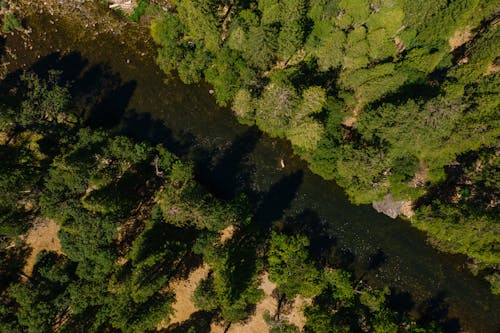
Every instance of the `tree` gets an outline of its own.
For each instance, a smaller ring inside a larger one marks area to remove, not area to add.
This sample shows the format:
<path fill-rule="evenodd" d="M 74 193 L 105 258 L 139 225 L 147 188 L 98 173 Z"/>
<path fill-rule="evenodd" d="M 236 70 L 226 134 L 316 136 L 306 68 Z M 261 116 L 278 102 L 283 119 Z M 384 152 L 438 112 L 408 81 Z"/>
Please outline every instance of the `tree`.
<path fill-rule="evenodd" d="M 269 276 L 270 280 L 278 284 L 279 288 L 287 297 L 292 298 L 296 295 L 300 294 L 306 297 L 312 297 L 318 294 L 322 290 L 323 286 L 320 279 L 320 273 L 309 259 L 307 248 L 309 244 L 307 237 L 299 235 L 289 236 L 273 232 L 271 235 L 268 259 L 269 267 Z"/>
<path fill-rule="evenodd" d="M 256 109 L 256 123 L 261 129 L 273 136 L 284 137 L 285 133 L 290 121 L 293 117 L 294 110 L 298 102 L 297 94 L 293 88 L 289 86 L 272 83 L 266 87 L 262 96 L 258 102 Z"/>
<path fill-rule="evenodd" d="M 292 144 L 298 147 L 308 150 L 313 151 L 317 146 L 320 141 L 324 131 L 324 129 L 322 125 L 316 121 L 312 120 L 307 120 L 302 122 L 298 125 L 291 128 L 288 131 L 286 135 Z"/>
<path fill-rule="evenodd" d="M 220 33 L 219 35 L 220 22 L 217 15 L 218 2 L 211 0 L 179 0 L 175 2 L 177 6 L 176 9 L 180 20 L 186 27 L 186 38 L 191 39 L 196 44 L 202 44 L 208 51 L 215 52 L 218 50 L 220 42 Z"/>
<path fill-rule="evenodd" d="M 233 102 L 232 109 L 238 118 L 239 121 L 245 124 L 252 124 L 254 121 L 255 113 L 255 109 L 251 94 L 248 90 L 244 89 L 240 89 L 237 93 L 235 97 Z"/>

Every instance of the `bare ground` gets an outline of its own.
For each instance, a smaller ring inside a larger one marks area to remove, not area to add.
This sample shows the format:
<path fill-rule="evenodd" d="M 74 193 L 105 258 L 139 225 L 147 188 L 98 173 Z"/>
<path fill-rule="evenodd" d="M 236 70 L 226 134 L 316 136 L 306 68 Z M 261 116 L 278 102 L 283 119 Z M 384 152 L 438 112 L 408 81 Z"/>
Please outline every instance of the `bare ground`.
<path fill-rule="evenodd" d="M 488 67 L 485 73 L 486 76 L 489 75 L 493 74 L 500 71 L 500 61 L 496 61 Z"/>
<path fill-rule="evenodd" d="M 277 285 L 269 280 L 268 274 L 264 273 L 261 277 L 261 282 L 260 287 L 264 292 L 265 295 L 261 301 L 256 307 L 255 312 L 247 321 L 231 325 L 227 332 L 228 333 L 258 333 L 269 332 L 269 329 L 263 317 L 266 312 L 268 312 L 272 315 L 274 315 L 277 309 L 278 303 L 277 299 L 273 296 L 273 291 L 276 289 Z M 287 313 L 280 315 L 280 319 L 285 320 L 295 325 L 296 325 L 301 332 L 305 324 L 305 317 L 303 313 L 303 309 L 306 304 L 310 304 L 311 300 L 298 295 L 293 301 L 293 304 Z M 212 323 L 211 328 L 211 333 L 224 333 L 226 326 L 216 323 Z"/>
<path fill-rule="evenodd" d="M 33 227 L 29 230 L 24 239 L 27 244 L 32 248 L 32 251 L 28 257 L 23 271 L 26 276 L 31 276 L 36 260 L 37 254 L 43 250 L 56 252 L 62 254 L 60 241 L 58 237 L 59 225 L 53 220 L 42 218 L 37 218 Z"/>
<path fill-rule="evenodd" d="M 449 44 L 452 51 L 463 45 L 474 37 L 474 35 L 471 31 L 471 27 L 470 26 L 466 26 L 466 27 L 456 30 L 454 34 L 449 39 Z"/>
<path fill-rule="evenodd" d="M 134 0 L 113 0 L 109 6 L 109 8 L 114 9 L 120 9 L 124 12 L 129 15 L 132 14 L 132 13 L 137 5 L 137 2 Z"/>
<path fill-rule="evenodd" d="M 191 296 L 199 282 L 208 275 L 209 269 L 208 265 L 204 263 L 204 265 L 191 272 L 186 280 L 176 280 L 171 283 L 169 289 L 175 293 L 176 300 L 173 306 L 174 313 L 168 325 L 180 323 L 189 319 L 190 316 L 198 310 L 191 300 Z M 163 329 L 168 327 L 165 320 L 165 322 L 160 323 L 157 329 Z"/>
<path fill-rule="evenodd" d="M 268 332 L 269 329 L 263 317 L 267 311 L 272 315 L 276 312 L 278 304 L 277 300 L 273 295 L 273 291 L 277 288 L 276 284 L 270 281 L 266 272 L 260 278 L 261 282 L 260 287 L 264 292 L 264 297 L 256 307 L 254 314 L 247 320 L 243 322 L 231 325 L 226 332 L 227 324 L 216 322 L 211 323 L 210 331 L 213 333 L 259 333 Z M 171 327 L 175 327 L 175 324 L 179 324 L 189 319 L 193 313 L 197 312 L 198 310 L 191 300 L 191 296 L 199 282 L 208 275 L 210 268 L 205 264 L 192 272 L 186 280 L 177 280 L 171 283 L 169 289 L 176 294 L 176 301 L 173 306 L 174 314 L 167 325 L 167 321 L 162 322 L 157 328 L 159 330 Z M 282 314 L 280 318 L 296 325 L 301 331 L 305 324 L 305 318 L 303 313 L 303 309 L 306 304 L 310 304 L 311 300 L 298 296 L 294 300 L 290 310 L 286 314 Z"/>

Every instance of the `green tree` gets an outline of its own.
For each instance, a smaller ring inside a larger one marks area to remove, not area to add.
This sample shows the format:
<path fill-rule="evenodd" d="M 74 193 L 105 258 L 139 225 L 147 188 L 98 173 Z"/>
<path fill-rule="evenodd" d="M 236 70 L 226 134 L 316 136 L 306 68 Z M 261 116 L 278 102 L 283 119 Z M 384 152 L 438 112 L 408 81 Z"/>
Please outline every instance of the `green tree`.
<path fill-rule="evenodd" d="M 269 276 L 270 280 L 278 284 L 280 289 L 287 297 L 292 298 L 296 295 L 300 294 L 306 297 L 312 297 L 318 294 L 323 288 L 321 281 L 319 272 L 309 258 L 307 248 L 309 244 L 307 237 L 299 235 L 289 236 L 273 232 L 271 235 L 269 252 L 268 256 L 269 268 Z"/>

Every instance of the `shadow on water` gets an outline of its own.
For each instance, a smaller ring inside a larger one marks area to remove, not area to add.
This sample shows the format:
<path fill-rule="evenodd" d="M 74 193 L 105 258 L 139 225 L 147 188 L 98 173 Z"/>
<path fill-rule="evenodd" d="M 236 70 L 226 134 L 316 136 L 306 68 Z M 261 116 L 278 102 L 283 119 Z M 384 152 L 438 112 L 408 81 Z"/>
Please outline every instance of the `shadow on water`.
<path fill-rule="evenodd" d="M 297 194 L 299 188 L 303 180 L 303 172 L 299 170 L 289 175 L 284 176 L 277 182 L 273 184 L 267 193 L 265 193 L 259 201 L 258 206 L 255 213 L 256 221 L 265 228 L 269 228 L 273 222 L 282 218 L 286 209 L 290 207 Z"/>
<path fill-rule="evenodd" d="M 136 86 L 136 82 L 126 82 L 110 90 L 103 97 L 90 111 L 86 117 L 85 123 L 91 127 L 100 127 L 108 129 L 116 128 L 115 127 L 121 120 L 126 110 L 129 101 L 132 96 Z"/>
<path fill-rule="evenodd" d="M 293 216 L 287 216 L 283 229 L 287 233 L 293 234 L 296 233 L 306 235 L 310 241 L 309 251 L 311 256 L 320 262 L 325 264 L 327 263 L 331 263 L 332 255 L 337 245 L 337 239 L 328 233 L 321 218 L 317 212 L 311 209 L 305 209 L 301 212 Z M 340 266 L 336 265 L 334 266 L 338 267 Z M 342 267 L 346 268 L 346 266 L 342 266 Z"/>
<path fill-rule="evenodd" d="M 445 333 L 457 333 L 461 331 L 460 323 L 458 318 L 449 318 L 449 306 L 446 302 L 446 292 L 440 291 L 433 297 L 427 300 L 419 307 L 419 311 L 421 315 L 420 321 L 424 322 L 435 321 L 442 328 Z"/>
<path fill-rule="evenodd" d="M 234 139 L 229 147 L 224 150 L 222 157 L 218 159 L 213 167 L 207 169 L 207 165 L 210 161 L 210 154 L 207 152 L 204 157 L 197 162 L 197 173 L 200 174 L 202 179 L 207 179 L 209 183 L 205 184 L 219 196 L 228 199 L 235 197 L 239 193 L 250 191 L 250 185 L 248 182 L 252 177 L 254 169 L 247 159 L 248 155 L 254 150 L 261 136 L 261 132 L 256 127 L 251 127 L 245 132 Z"/>
<path fill-rule="evenodd" d="M 382 266 L 386 261 L 387 260 L 387 256 L 383 250 L 381 249 L 377 249 L 374 253 L 370 255 L 368 261 L 367 266 L 367 270 L 376 270 Z"/>
<path fill-rule="evenodd" d="M 396 290 L 395 288 L 391 288 L 391 293 L 387 296 L 387 300 L 389 308 L 397 310 L 404 313 L 409 313 L 415 308 L 415 303 L 412 296 L 409 292 Z"/>
<path fill-rule="evenodd" d="M 92 127 L 105 127 L 111 131 L 155 144 L 160 143 L 181 157 L 195 161 L 197 176 L 202 184 L 221 197 L 228 198 L 244 192 L 251 200 L 260 229 L 267 231 L 276 220 L 285 220 L 285 228 L 296 228 L 311 237 L 311 253 L 337 266 L 345 267 L 360 276 L 367 272 L 367 279 L 375 284 L 387 284 L 395 290 L 389 299 L 391 306 L 415 313 L 415 308 L 425 318 L 452 317 L 441 320 L 441 325 L 449 331 L 460 326 L 455 316 L 464 317 L 466 324 L 481 327 L 477 332 L 489 332 L 499 322 L 495 317 L 491 323 L 482 319 L 491 317 L 492 309 L 500 302 L 489 293 L 487 284 L 458 269 L 463 259 L 458 260 L 439 253 L 426 244 L 424 236 L 403 221 L 395 221 L 375 213 L 370 206 L 352 206 L 338 187 L 302 169 L 305 165 L 286 155 L 287 165 L 282 171 L 273 166 L 280 154 L 289 154 L 278 140 L 272 140 L 255 129 L 241 127 L 221 110 L 215 108 L 197 87 L 162 86 L 163 77 L 142 68 L 134 69 L 124 61 L 111 67 L 106 61 L 113 61 L 113 55 L 106 49 L 101 53 L 102 62 L 84 60 L 82 55 L 76 52 L 63 55 L 55 53 L 34 61 L 31 70 L 43 75 L 50 68 L 63 70 L 62 80 L 70 84 L 75 97 L 73 104 Z M 440 290 L 445 290 L 447 298 L 438 298 Z M 9 74 L 10 80 L 22 73 L 18 71 Z M 141 59 L 132 59 L 132 64 L 140 63 Z"/>

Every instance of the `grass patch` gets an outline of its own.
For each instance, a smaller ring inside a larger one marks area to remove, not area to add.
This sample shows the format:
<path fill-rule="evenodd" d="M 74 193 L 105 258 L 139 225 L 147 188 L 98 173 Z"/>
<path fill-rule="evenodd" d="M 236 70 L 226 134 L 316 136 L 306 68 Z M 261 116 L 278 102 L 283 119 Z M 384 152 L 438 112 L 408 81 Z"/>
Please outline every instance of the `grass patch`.
<path fill-rule="evenodd" d="M 13 13 L 8 13 L 4 15 L 2 25 L 2 32 L 5 33 L 9 33 L 17 29 L 21 29 L 22 28 L 22 24 L 21 23 Z"/>
<path fill-rule="evenodd" d="M 130 19 L 135 22 L 138 22 L 143 15 L 145 14 L 147 9 L 149 5 L 149 2 L 144 0 L 139 0 L 138 3 L 137 7 L 134 10 L 132 14 L 130 14 Z"/>

